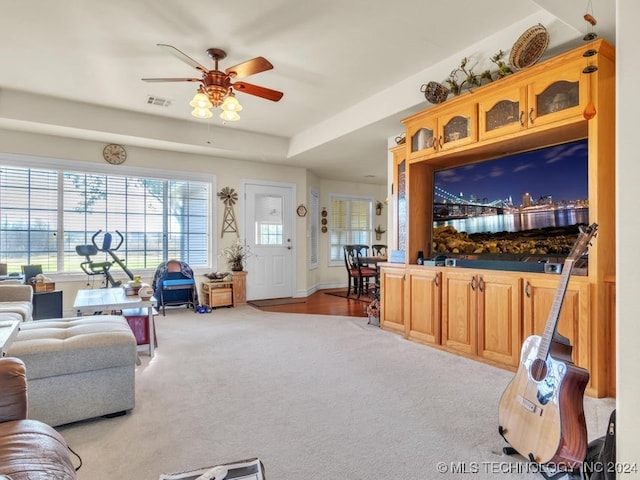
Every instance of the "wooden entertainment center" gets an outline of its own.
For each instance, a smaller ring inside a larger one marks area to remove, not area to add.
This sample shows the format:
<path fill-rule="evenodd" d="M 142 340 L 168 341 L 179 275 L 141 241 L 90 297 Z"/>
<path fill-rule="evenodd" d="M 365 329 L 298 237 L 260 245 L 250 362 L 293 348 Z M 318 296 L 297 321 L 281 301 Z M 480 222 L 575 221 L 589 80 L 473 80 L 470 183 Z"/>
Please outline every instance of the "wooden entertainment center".
<path fill-rule="evenodd" d="M 560 315 L 558 331 L 571 341 L 574 363 L 587 369 L 591 375 L 586 394 L 597 397 L 615 396 L 615 57 L 614 48 L 603 40 L 597 40 L 436 105 L 403 120 L 406 142 L 391 149 L 394 161 L 393 206 L 397 249 L 405 251 L 405 263 L 381 263 L 381 328 L 398 333 L 409 339 L 512 370 L 517 369 L 522 343 L 529 335 L 542 333 L 558 284 L 558 275 L 523 271 L 420 265 L 416 263 L 418 251 L 424 252 L 424 258 L 434 258 L 432 241 L 433 171 L 576 140 L 587 139 L 589 223 L 598 223 L 598 235 L 589 249 L 588 268 L 584 275 L 572 275 Z M 597 114 L 588 120 L 584 109 L 591 102 Z"/>

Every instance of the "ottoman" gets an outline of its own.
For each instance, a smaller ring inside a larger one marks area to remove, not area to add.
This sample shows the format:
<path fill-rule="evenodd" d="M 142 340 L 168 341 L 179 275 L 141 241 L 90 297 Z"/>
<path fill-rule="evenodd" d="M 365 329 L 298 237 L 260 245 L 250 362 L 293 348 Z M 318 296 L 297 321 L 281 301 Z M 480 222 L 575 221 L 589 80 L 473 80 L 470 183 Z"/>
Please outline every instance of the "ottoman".
<path fill-rule="evenodd" d="M 29 395 L 29 418 L 39 420 L 52 426 L 56 426 L 100 416 L 125 413 L 133 408 L 135 403 L 135 366 L 137 358 L 136 340 L 125 318 L 117 315 L 96 315 L 92 316 L 47 320 L 22 324 L 17 337 L 8 350 L 7 355 L 21 359 L 26 367 Z"/>

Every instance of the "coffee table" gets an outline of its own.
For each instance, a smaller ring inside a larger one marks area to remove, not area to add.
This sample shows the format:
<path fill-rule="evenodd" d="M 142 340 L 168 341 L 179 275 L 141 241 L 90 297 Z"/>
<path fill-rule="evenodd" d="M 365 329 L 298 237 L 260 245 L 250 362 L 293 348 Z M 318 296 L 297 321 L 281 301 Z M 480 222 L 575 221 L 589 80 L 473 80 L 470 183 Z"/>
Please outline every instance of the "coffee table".
<path fill-rule="evenodd" d="M 147 308 L 148 328 L 151 340 L 153 338 L 154 326 L 153 307 L 157 305 L 157 301 L 154 296 L 148 300 L 144 300 L 137 296 L 127 296 L 123 287 L 118 287 L 114 288 L 87 289 L 78 291 L 73 306 L 79 314 L 105 311 Z M 154 357 L 154 341 L 149 340 L 149 356 Z"/>
<path fill-rule="evenodd" d="M 18 334 L 20 321 L 16 320 L 4 320 L 0 322 L 0 356 L 4 356 L 6 351 L 13 341 Z"/>

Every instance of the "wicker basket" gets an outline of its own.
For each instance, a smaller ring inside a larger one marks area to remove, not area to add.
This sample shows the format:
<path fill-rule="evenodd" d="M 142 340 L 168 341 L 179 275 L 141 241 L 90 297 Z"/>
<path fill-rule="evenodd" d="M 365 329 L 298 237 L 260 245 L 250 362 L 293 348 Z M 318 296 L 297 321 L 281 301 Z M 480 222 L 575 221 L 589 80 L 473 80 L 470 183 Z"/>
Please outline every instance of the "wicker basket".
<path fill-rule="evenodd" d="M 544 53 L 549 43 L 549 35 L 547 30 L 543 25 L 539 24 L 530 28 L 521 35 L 512 47 L 509 60 L 511 65 L 518 69 L 522 69 L 530 66 L 536 63 Z"/>
<path fill-rule="evenodd" d="M 437 82 L 432 81 L 427 84 L 422 84 L 420 91 L 424 93 L 426 99 L 430 102 L 434 104 L 438 104 L 444 102 L 447 98 L 449 94 L 449 89 Z"/>

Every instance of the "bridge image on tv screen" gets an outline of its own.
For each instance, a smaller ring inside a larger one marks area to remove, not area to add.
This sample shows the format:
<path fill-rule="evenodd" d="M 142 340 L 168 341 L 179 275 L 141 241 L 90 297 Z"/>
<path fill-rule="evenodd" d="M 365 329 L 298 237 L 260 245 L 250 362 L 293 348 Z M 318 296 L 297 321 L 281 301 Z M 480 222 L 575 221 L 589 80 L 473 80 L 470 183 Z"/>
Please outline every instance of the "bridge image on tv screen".
<path fill-rule="evenodd" d="M 470 254 L 499 253 L 539 255 L 568 253 L 578 232 L 578 224 L 589 224 L 588 205 L 588 149 L 586 140 L 580 140 L 434 172 L 433 224 L 434 253 L 459 253 Z"/>

